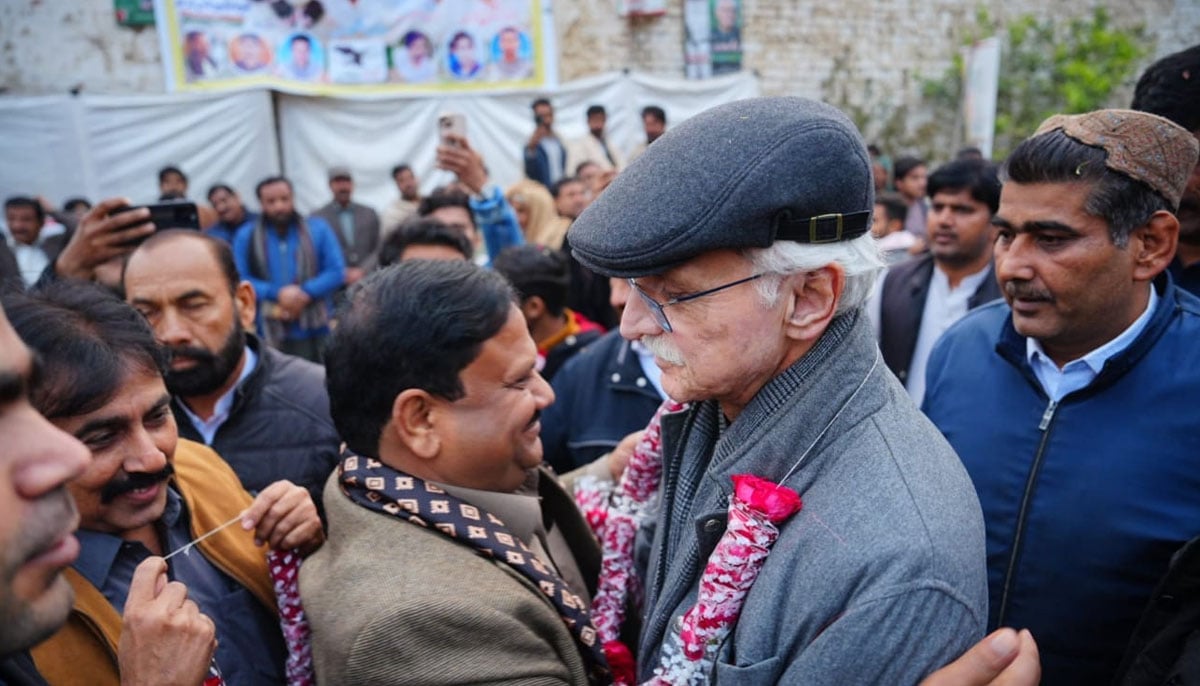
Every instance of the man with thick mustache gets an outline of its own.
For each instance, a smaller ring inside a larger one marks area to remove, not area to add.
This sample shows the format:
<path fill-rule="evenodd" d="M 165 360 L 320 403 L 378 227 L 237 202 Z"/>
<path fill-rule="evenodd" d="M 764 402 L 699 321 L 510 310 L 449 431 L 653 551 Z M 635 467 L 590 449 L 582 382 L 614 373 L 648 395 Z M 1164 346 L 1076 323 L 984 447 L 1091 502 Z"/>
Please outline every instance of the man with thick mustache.
<path fill-rule="evenodd" d="M 65 575 L 76 597 L 67 625 L 32 652 L 38 668 L 50 683 L 116 684 L 125 677 L 125 659 L 116 659 L 123 644 L 141 639 L 142 648 L 164 654 L 173 644 L 143 633 L 126 634 L 121 626 L 134 620 L 125 615 L 156 591 L 153 581 L 164 574 L 174 581 L 166 598 L 179 607 L 188 599 L 215 625 L 216 648 L 209 633 L 203 653 L 175 656 L 181 663 L 194 658 L 206 669 L 211 660 L 230 683 L 282 683 L 285 652 L 262 542 L 278 549 L 313 550 L 324 538 L 314 505 L 304 489 L 281 480 L 251 499 L 227 465 L 209 448 L 178 438 L 162 376 L 165 357 L 144 320 L 132 308 L 96 286 L 65 282 L 33 296 L 9 296 L 3 303 L 15 329 L 43 362 L 29 393 L 37 410 L 92 451 L 92 462 L 67 487 L 80 513 L 79 555 Z M 164 561 L 170 555 L 194 544 L 195 548 Z M 229 523 L 233 524 L 210 537 L 204 535 Z"/>
<path fill-rule="evenodd" d="M 621 318 L 621 335 L 642 342 L 655 356 L 665 394 L 690 406 L 662 416 L 662 477 L 644 581 L 644 613 L 637 657 L 639 684 L 661 667 L 670 673 L 684 641 L 685 614 L 694 618 L 705 568 L 723 561 L 710 556 L 738 519 L 729 513 L 735 477 L 748 475 L 798 491 L 804 507 L 779 525 L 779 533 L 725 638 L 700 647 L 697 670 L 707 682 L 746 684 L 912 684 L 957 657 L 983 636 L 986 602 L 983 524 L 972 483 L 948 444 L 925 419 L 884 364 L 863 307 L 882 265 L 868 228 L 873 206 L 872 172 L 866 147 L 850 120 L 831 106 L 799 98 L 756 98 L 712 108 L 661 136 L 575 222 L 567 237 L 580 263 L 601 274 L 626 278 L 633 289 Z"/>
<path fill-rule="evenodd" d="M 323 367 L 266 346 L 251 332 L 255 315 L 255 292 L 248 281 L 240 279 L 229 247 L 217 239 L 186 231 L 164 231 L 145 241 L 129 258 L 122 278 L 126 300 L 148 320 L 159 343 L 173 354 L 164 379 L 172 397 L 171 407 L 182 437 L 209 445 L 231 465 L 245 488 L 254 494 L 283 478 L 308 489 L 318 507 L 324 482 L 337 463 L 340 441 L 330 419 Z"/>
<path fill-rule="evenodd" d="M 1180 228 L 1175 213 L 1198 158 L 1198 144 L 1191 132 L 1158 116 L 1125 110 L 1105 110 L 1079 115 L 1051 117 L 1011 154 L 996 216 L 995 271 L 1006 299 L 971 312 L 946 333 L 931 354 L 924 410 L 959 453 L 978 491 L 988 532 L 990 625 L 1027 627 L 1037 638 L 1047 684 L 1110 683 L 1136 623 L 1174 552 L 1200 532 L 1200 414 L 1194 409 L 1200 375 L 1200 300 L 1176 286 L 1166 270 L 1175 253 Z"/>

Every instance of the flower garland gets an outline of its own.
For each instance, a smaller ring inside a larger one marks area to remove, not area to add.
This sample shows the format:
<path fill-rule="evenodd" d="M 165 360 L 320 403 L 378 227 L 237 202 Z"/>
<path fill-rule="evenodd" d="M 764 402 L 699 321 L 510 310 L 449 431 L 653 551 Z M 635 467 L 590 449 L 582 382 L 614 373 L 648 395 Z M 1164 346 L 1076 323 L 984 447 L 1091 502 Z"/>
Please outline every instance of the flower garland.
<path fill-rule="evenodd" d="M 736 624 L 743 602 L 779 533 L 777 526 L 801 509 L 801 500 L 796 491 L 751 475 L 735 475 L 726 531 L 710 556 L 701 577 L 697 603 L 685 613 L 678 633 L 672 635 L 663 647 L 661 660 L 649 684 L 653 686 L 680 686 L 704 683 L 719 645 Z M 600 578 L 592 609 L 592 617 L 605 650 L 617 686 L 633 686 L 636 682 L 636 670 L 630 649 L 618 638 L 629 593 L 641 596 L 632 556 L 637 530 L 653 514 L 657 501 L 662 471 L 661 415 L 682 410 L 686 406 L 669 400 L 654 414 L 606 508 L 602 505 L 598 487 L 581 481 L 575 492 L 590 524 L 599 524 L 603 548 Z"/>
<path fill-rule="evenodd" d="M 297 550 L 284 551 L 272 550 L 268 554 L 268 568 L 276 595 L 282 632 L 288 653 L 285 665 L 286 678 L 288 686 L 314 686 L 315 682 L 311 644 L 311 630 L 301 603 L 298 584 L 298 575 L 302 557 Z"/>

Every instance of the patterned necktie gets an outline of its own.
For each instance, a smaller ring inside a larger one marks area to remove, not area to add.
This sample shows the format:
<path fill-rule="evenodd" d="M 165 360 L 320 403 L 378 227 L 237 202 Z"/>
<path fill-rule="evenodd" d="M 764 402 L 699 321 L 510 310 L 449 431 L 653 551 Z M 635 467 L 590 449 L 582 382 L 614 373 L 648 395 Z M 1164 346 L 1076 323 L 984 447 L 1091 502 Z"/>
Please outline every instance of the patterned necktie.
<path fill-rule="evenodd" d="M 347 456 L 339 466 L 339 480 L 342 491 L 354 502 L 368 509 L 394 516 L 441 533 L 461 544 L 469 546 L 482 556 L 508 564 L 538 587 L 557 610 L 580 647 L 592 684 L 609 683 L 611 679 L 601 646 L 584 601 L 577 595 L 495 516 L 451 495 L 435 485 L 393 469 L 372 458 Z"/>

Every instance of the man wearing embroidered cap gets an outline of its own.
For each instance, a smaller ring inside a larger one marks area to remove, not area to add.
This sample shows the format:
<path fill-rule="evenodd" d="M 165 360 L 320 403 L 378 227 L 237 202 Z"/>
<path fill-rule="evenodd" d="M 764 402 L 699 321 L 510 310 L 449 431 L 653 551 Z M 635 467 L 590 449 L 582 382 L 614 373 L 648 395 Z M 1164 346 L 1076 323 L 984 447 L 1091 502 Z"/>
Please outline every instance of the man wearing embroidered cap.
<path fill-rule="evenodd" d="M 960 654 L 982 635 L 986 609 L 982 519 L 971 483 L 951 449 L 919 412 L 881 361 L 863 306 L 881 265 L 868 231 L 873 197 L 870 158 L 850 120 L 830 106 L 798 98 L 761 98 L 716 107 L 663 135 L 577 219 L 568 236 L 577 259 L 599 274 L 629 278 L 633 291 L 622 317 L 621 332 L 654 351 L 666 393 L 690 408 L 662 417 L 663 481 L 645 583 L 645 612 L 638 654 L 638 680 L 645 680 L 678 653 L 680 617 L 695 604 L 706 559 L 724 532 L 733 475 L 748 474 L 795 489 L 804 507 L 786 522 L 745 598 L 737 625 L 699 669 L 710 680 L 742 684 L 912 683 Z"/>
<path fill-rule="evenodd" d="M 1175 252 L 1180 226 L 1175 214 L 1198 155 L 1196 139 L 1187 130 L 1155 115 L 1123 110 L 1108 110 L 1050 118 L 1011 154 L 997 214 L 996 274 L 1006 300 L 973 311 L 945 334 L 930 357 L 925 410 L 960 455 L 978 490 L 988 531 L 990 624 L 1028 627 L 1038 639 L 1046 684 L 1111 683 L 1128 640 L 1173 552 L 1200 532 L 1200 418 L 1193 405 L 1200 382 L 1200 300 L 1176 287 L 1166 269 Z"/>

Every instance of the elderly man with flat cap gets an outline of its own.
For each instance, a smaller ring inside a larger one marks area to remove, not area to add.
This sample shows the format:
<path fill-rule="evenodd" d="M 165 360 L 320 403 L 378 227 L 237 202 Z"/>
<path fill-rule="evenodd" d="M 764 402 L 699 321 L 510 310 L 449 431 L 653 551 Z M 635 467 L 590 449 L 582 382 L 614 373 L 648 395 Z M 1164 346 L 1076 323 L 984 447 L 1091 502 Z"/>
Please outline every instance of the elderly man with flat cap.
<path fill-rule="evenodd" d="M 1180 226 L 1175 214 L 1197 159 L 1197 142 L 1188 130 L 1154 115 L 1119 109 L 1072 116 L 1054 116 L 1012 152 L 996 216 L 995 269 L 1006 300 L 975 310 L 946 332 L 930 357 L 925 410 L 960 455 L 978 490 L 987 528 L 991 624 L 1028 627 L 1037 637 L 1047 684 L 1110 684 L 1136 623 L 1175 550 L 1200 533 L 1200 416 L 1195 407 L 1200 378 L 1200 300 L 1175 286 L 1166 270 L 1175 253 Z"/>
<path fill-rule="evenodd" d="M 691 655 L 696 631 L 705 631 L 711 607 L 692 612 L 704 572 L 728 563 L 712 553 L 736 518 L 726 519 L 735 475 L 751 475 L 799 492 L 803 508 L 778 525 L 779 537 L 762 562 L 735 618 L 722 608 L 715 613 L 723 638 L 700 647 L 699 679 L 738 684 L 911 684 L 959 655 L 982 636 L 986 618 L 983 522 L 971 481 L 951 448 L 918 410 L 883 363 L 863 308 L 881 264 L 868 230 L 873 204 L 871 165 L 865 145 L 848 118 L 830 106 L 798 98 L 763 98 L 716 107 L 665 134 L 622 174 L 575 223 L 568 236 L 576 258 L 595 272 L 628 279 L 634 291 L 622 315 L 621 333 L 654 351 L 666 394 L 689 407 L 662 416 L 660 502 L 645 577 L 645 605 L 637 668 L 639 680 L 678 672 L 678 654 Z"/>

